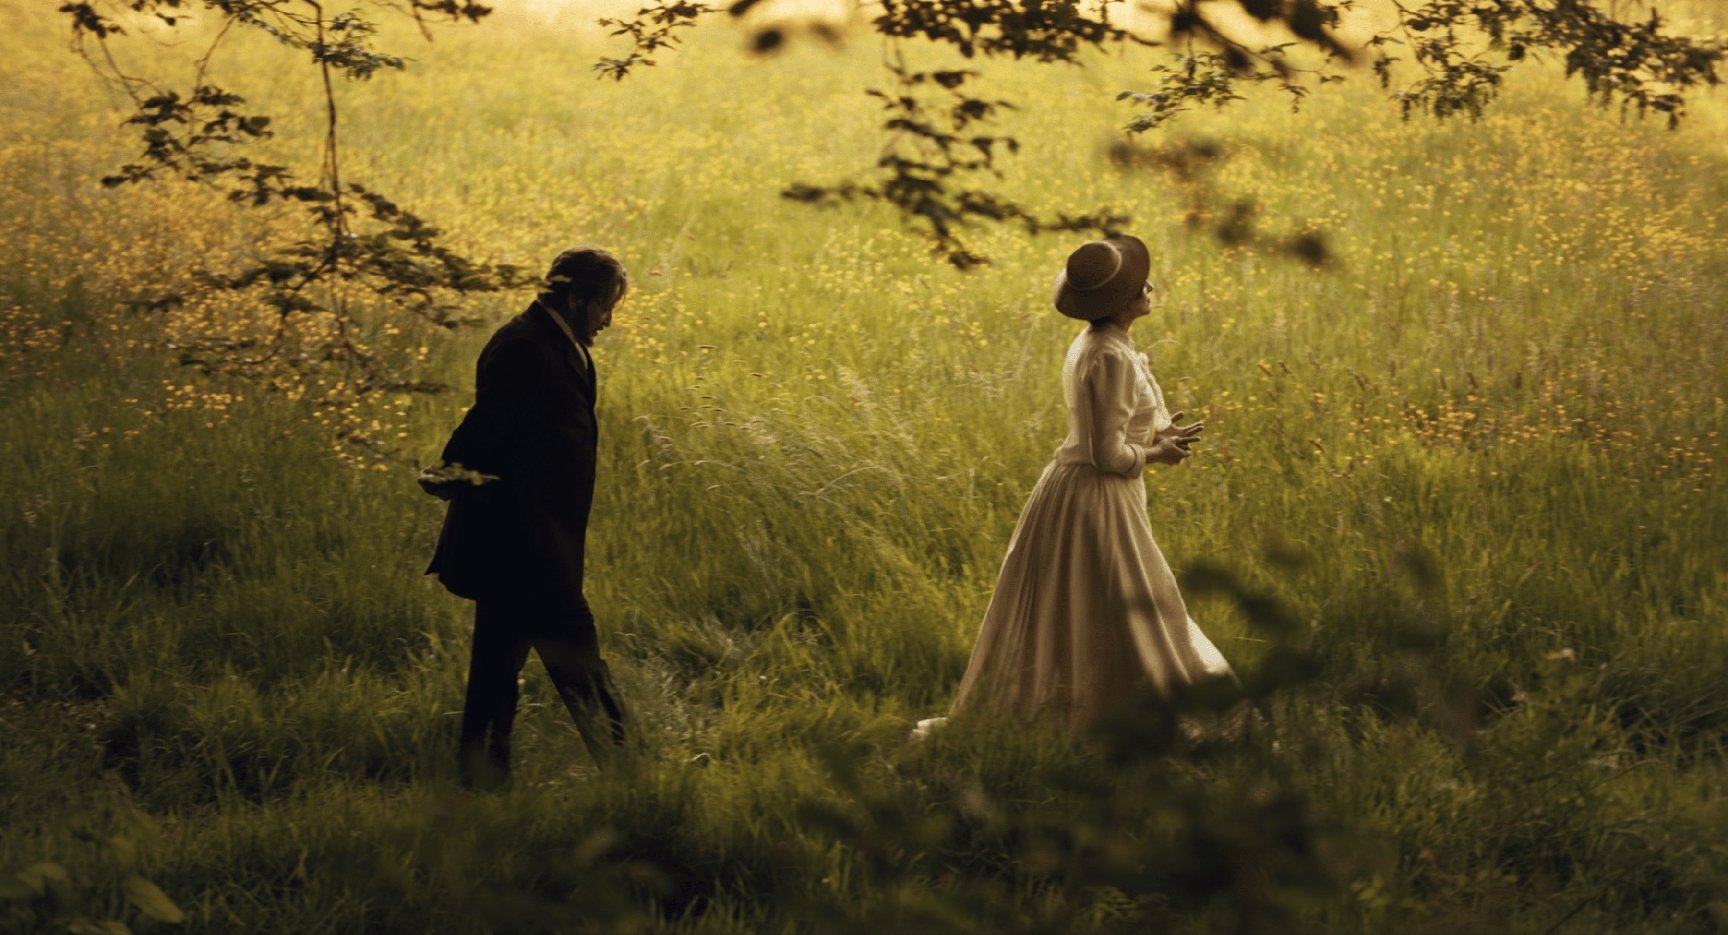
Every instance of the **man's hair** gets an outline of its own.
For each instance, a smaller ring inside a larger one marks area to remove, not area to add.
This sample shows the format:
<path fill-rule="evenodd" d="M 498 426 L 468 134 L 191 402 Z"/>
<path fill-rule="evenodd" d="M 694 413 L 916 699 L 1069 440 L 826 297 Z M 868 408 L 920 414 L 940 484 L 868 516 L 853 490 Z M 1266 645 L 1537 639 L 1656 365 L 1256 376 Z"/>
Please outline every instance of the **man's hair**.
<path fill-rule="evenodd" d="M 579 247 L 564 251 L 555 258 L 546 275 L 540 295 L 551 298 L 574 298 L 580 300 L 606 299 L 614 303 L 622 299 L 628 287 L 628 275 L 619 260 L 606 250 L 595 247 Z"/>

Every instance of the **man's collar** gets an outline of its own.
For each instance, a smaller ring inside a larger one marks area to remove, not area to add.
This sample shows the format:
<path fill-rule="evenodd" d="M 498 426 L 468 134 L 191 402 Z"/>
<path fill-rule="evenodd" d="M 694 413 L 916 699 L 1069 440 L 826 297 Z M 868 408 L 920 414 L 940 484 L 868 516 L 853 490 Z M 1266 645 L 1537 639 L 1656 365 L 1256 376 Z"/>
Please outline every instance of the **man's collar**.
<path fill-rule="evenodd" d="M 535 303 L 569 339 L 576 347 L 579 353 L 584 360 L 588 359 L 590 351 L 579 341 L 569 323 L 560 315 L 545 303 L 536 298 Z"/>

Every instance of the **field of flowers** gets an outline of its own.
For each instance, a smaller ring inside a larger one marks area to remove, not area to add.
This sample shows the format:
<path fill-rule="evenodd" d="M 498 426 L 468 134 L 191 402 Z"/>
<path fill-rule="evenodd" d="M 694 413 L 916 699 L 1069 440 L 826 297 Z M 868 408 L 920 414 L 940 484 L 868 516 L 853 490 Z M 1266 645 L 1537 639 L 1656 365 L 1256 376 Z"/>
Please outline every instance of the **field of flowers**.
<path fill-rule="evenodd" d="M 0 54 L 0 410 L 0 825 L 0 930 L 49 931 L 108 923 L 175 931 L 1709 931 L 1728 926 L 1728 489 L 1721 466 L 1728 408 L 1728 98 L 1702 95 L 1678 132 L 1593 107 L 1554 70 L 1521 72 L 1480 122 L 1404 122 L 1367 74 L 1317 92 L 1298 113 L 1270 94 L 1123 146 L 1116 91 L 1145 85 L 1149 59 L 1096 57 L 1083 68 L 985 65 L 1022 147 L 1002 186 L 1045 211 L 1116 207 L 1151 246 L 1163 303 L 1134 330 L 1172 404 L 1209 424 L 1198 458 L 1148 475 L 1152 529 L 1187 583 L 1194 614 L 1261 697 L 1240 738 L 1196 742 L 1148 708 L 1083 742 L 982 723 L 911 745 L 906 731 L 952 697 L 1019 506 L 1063 432 L 1058 371 L 1073 325 L 1049 308 L 1049 283 L 1075 239 L 982 228 L 972 235 L 993 265 L 956 273 L 880 207 L 812 209 L 778 197 L 792 181 L 831 182 L 866 171 L 880 150 L 877 47 L 805 43 L 756 59 L 723 27 L 624 83 L 595 81 L 588 66 L 613 47 L 580 17 L 506 9 L 479 26 L 400 38 L 412 69 L 341 89 L 349 176 L 385 190 L 481 257 L 538 267 L 574 242 L 608 245 L 630 266 L 635 288 L 599 344 L 602 460 L 588 583 L 606 650 L 646 737 L 634 762 L 594 772 L 536 662 L 527 670 L 514 787 L 498 797 L 460 791 L 451 755 L 467 655 L 468 607 L 421 576 L 442 512 L 412 481 L 462 413 L 483 328 L 454 333 L 380 319 L 367 341 L 457 393 L 351 398 L 318 386 L 200 378 L 162 344 L 260 315 L 231 296 L 150 313 L 134 303 L 294 232 L 294 214 L 248 212 L 191 185 L 104 189 L 95 181 L 134 154 L 120 98 L 71 53 L 52 6 L 5 0 Z M 278 155 L 316 162 L 315 75 L 269 45 L 236 41 L 216 69 L 276 118 Z M 1333 257 L 1324 267 L 1220 243 L 1183 223 L 1204 194 L 1214 209 L 1252 197 L 1268 237 L 1319 231 Z M 1702 0 L 1670 10 L 1700 30 L 1728 31 L 1728 12 Z M 1156 166 L 1175 150 L 1212 154 L 1184 184 Z M 498 323 L 526 302 L 516 294 L 471 301 L 467 312 Z M 183 47 L 144 41 L 138 65 L 185 68 Z"/>

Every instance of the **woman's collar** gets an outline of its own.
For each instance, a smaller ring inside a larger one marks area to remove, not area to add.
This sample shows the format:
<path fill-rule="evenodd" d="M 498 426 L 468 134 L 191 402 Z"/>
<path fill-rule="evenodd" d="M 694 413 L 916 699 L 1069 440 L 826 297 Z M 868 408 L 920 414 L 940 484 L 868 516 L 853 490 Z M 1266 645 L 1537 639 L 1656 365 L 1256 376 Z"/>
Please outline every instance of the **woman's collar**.
<path fill-rule="evenodd" d="M 1121 324 L 1114 321 L 1110 321 L 1100 324 L 1092 325 L 1088 327 L 1101 337 L 1107 337 L 1113 339 L 1133 348 L 1133 343 L 1127 328 Z"/>

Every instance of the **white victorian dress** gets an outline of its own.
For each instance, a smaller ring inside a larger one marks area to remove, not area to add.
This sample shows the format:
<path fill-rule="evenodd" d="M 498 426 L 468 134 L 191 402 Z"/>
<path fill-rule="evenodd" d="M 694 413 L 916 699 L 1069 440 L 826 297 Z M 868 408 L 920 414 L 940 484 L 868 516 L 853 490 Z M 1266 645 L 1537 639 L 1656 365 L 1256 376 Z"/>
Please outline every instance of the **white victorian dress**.
<path fill-rule="evenodd" d="M 1170 568 L 1154 539 L 1147 517 L 1145 450 L 1173 423 L 1144 354 L 1135 351 L 1125 328 L 1112 324 L 1087 327 L 1071 342 L 1062 375 L 1069 433 L 1031 492 L 1014 531 L 965 674 L 950 712 L 982 711 L 1056 722 L 1076 731 L 1146 688 L 1166 695 L 1173 687 L 1231 673 L 1228 663 L 1189 616 Z M 943 718 L 921 722 L 915 735 L 922 736 Z"/>

